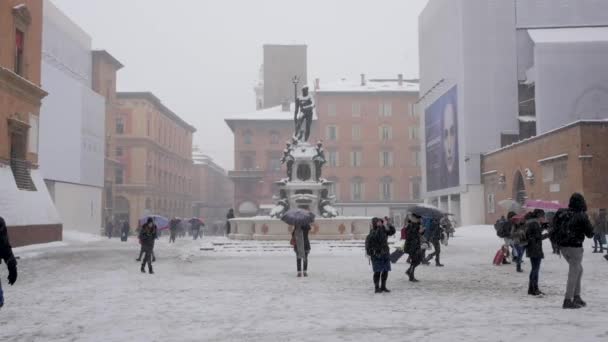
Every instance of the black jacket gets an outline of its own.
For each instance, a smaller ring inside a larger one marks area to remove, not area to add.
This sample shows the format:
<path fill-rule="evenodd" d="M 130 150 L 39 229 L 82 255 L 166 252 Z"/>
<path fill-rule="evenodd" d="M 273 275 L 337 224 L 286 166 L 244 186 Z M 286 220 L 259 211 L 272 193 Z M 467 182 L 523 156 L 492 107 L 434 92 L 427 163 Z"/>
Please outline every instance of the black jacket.
<path fill-rule="evenodd" d="M 415 254 L 419 252 L 421 248 L 421 235 L 419 231 L 421 227 L 421 222 L 410 222 L 407 227 L 407 232 L 406 236 L 407 236 L 405 247 L 405 252 L 411 255 Z"/>
<path fill-rule="evenodd" d="M 573 215 L 568 225 L 573 234 L 573 237 L 560 243 L 560 247 L 566 247 L 581 248 L 586 237 L 589 238 L 593 237 L 593 227 L 586 213 L 587 207 L 584 197 L 580 194 L 576 193 L 571 196 L 569 204 L 569 209 Z"/>
<path fill-rule="evenodd" d="M 547 238 L 548 234 L 543 235 L 541 225 L 537 219 L 526 221 L 526 230 L 527 248 L 526 253 L 529 258 L 544 258 L 543 246 L 542 245 L 543 240 Z"/>
<path fill-rule="evenodd" d="M 4 219 L 0 216 L 0 263 L 3 259 L 7 264 L 10 262 L 14 262 L 15 260 L 9 240 L 8 231 Z"/>
<path fill-rule="evenodd" d="M 375 245 L 380 247 L 374 248 L 372 246 L 372 250 L 377 252 L 373 253 L 372 257 L 388 257 L 390 254 L 390 249 L 388 243 L 388 237 L 393 235 L 397 232 L 393 225 L 389 224 L 387 228 L 384 226 L 373 227 L 369 235 L 378 234 L 372 241 L 378 241 L 381 243 L 371 243 Z M 368 248 L 368 244 L 372 242 L 367 240 L 370 239 L 366 239 L 366 249 Z"/>
<path fill-rule="evenodd" d="M 146 250 L 152 251 L 154 247 L 155 242 L 157 235 L 157 228 L 155 224 L 150 225 L 144 224 L 141 229 L 139 236 L 142 247 Z"/>

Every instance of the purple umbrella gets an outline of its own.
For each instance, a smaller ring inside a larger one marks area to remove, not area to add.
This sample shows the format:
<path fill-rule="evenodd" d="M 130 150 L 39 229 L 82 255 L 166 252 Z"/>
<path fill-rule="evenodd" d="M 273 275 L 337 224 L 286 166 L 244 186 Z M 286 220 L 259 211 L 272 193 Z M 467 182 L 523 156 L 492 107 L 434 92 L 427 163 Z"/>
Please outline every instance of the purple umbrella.
<path fill-rule="evenodd" d="M 141 226 L 145 223 L 147 222 L 148 218 L 152 218 L 154 223 L 157 227 L 160 230 L 164 230 L 169 229 L 169 219 L 165 217 L 158 215 L 148 215 L 139 219 L 139 225 Z"/>
<path fill-rule="evenodd" d="M 293 226 L 299 226 L 308 225 L 314 221 L 315 217 L 314 213 L 306 210 L 300 209 L 289 209 L 281 218 L 281 220 L 286 223 Z"/>

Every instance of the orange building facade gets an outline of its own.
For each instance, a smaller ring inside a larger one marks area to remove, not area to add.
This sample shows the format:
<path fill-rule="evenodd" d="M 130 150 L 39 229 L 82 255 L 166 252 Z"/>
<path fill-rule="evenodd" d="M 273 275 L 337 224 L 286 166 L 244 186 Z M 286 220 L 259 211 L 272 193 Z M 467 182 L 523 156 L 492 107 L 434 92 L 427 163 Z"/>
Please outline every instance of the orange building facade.
<path fill-rule="evenodd" d="M 41 87 L 42 21 L 42 0 L 7 0 L 0 2 L 0 214 L 5 218 L 9 231 L 11 242 L 15 246 L 61 240 L 62 236 L 62 224 L 40 174 L 38 163 L 38 152 L 39 120 L 41 101 L 47 94 Z"/>
<path fill-rule="evenodd" d="M 193 171 L 192 152 L 192 138 L 195 128 L 188 124 L 163 104 L 156 96 L 148 92 L 118 92 L 117 97 L 118 108 L 113 123 L 109 129 L 114 136 L 113 145 L 108 158 L 118 161 L 112 171 L 114 191 L 113 204 L 113 215 L 116 219 L 129 221 L 132 228 L 138 227 L 138 219 L 145 215 L 156 214 L 168 217 L 190 217 L 192 213 Z"/>

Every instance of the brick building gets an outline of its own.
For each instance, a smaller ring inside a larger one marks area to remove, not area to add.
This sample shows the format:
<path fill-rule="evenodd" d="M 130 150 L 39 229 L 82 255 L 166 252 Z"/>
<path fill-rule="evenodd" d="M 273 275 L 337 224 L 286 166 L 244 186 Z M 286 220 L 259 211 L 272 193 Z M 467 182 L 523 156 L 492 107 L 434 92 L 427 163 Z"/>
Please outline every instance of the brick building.
<path fill-rule="evenodd" d="M 194 163 L 193 180 L 193 193 L 192 198 L 193 216 L 203 218 L 209 232 L 223 232 L 227 212 L 233 205 L 234 190 L 232 183 L 225 170 L 213 161 L 213 159 L 203 153 L 196 146 L 193 150 L 192 158 Z"/>
<path fill-rule="evenodd" d="M 0 2 L 0 213 L 6 221 L 13 246 L 62 240 L 62 227 L 59 216 L 46 187 L 39 169 L 38 160 L 39 114 L 42 100 L 47 94 L 41 87 L 42 25 L 42 0 L 6 0 Z"/>
<path fill-rule="evenodd" d="M 225 120 L 234 135 L 234 159 L 235 163 L 234 170 L 229 172 L 229 177 L 234 181 L 234 192 L 235 214 L 239 216 L 253 216 L 259 213 L 270 209 L 274 204 L 273 197 L 278 191 L 274 182 L 286 177 L 285 168 L 280 162 L 286 141 L 291 140 L 294 130 L 293 114 L 294 108 L 293 104 L 279 106 L 238 115 Z M 316 141 L 315 127 L 316 123 L 313 123 L 313 133 L 310 141 Z"/>
<path fill-rule="evenodd" d="M 605 179 L 605 175 L 608 171 L 608 121 L 582 120 L 485 154 L 482 159 L 482 176 L 485 192 L 485 220 L 489 225 L 502 215 L 506 215 L 506 211 L 497 204 L 503 199 L 512 199 L 522 203 L 526 200 L 535 200 L 554 201 L 567 206 L 570 195 L 574 192 L 579 192 L 584 195 L 591 210 L 603 208 L 608 208 L 608 183 Z"/>
<path fill-rule="evenodd" d="M 418 85 L 416 81 L 407 81 L 400 75 L 395 79 L 367 79 L 362 74 L 360 82 L 343 81 L 333 84 L 325 84 L 315 81 L 316 108 L 318 117 L 319 136 L 324 140 L 327 162 L 323 176 L 334 183 L 332 191 L 337 197 L 337 206 L 344 215 L 391 215 L 399 220 L 404 216 L 409 204 L 420 201 L 420 153 L 419 120 L 413 107 L 418 98 Z"/>
<path fill-rule="evenodd" d="M 108 157 L 120 161 L 113 171 L 114 179 L 114 217 L 118 219 L 128 219 L 131 227 L 137 227 L 138 218 L 148 214 L 158 214 L 169 217 L 175 216 L 188 217 L 192 215 L 193 168 L 192 163 L 192 138 L 195 128 L 188 124 L 163 104 L 156 96 L 148 92 L 117 92 L 118 109 L 112 129 L 114 133 L 114 148 Z"/>
<path fill-rule="evenodd" d="M 115 175 L 114 169 L 122 167 L 121 162 L 115 158 L 115 129 L 115 119 L 118 113 L 117 92 L 116 86 L 117 82 L 117 72 L 124 67 L 117 59 L 105 50 L 97 50 L 92 52 L 92 86 L 93 90 L 104 97 L 106 105 L 105 120 L 105 129 L 104 184 L 104 188 L 102 198 L 102 217 L 104 221 L 104 227 L 107 220 L 113 216 L 114 181 Z"/>

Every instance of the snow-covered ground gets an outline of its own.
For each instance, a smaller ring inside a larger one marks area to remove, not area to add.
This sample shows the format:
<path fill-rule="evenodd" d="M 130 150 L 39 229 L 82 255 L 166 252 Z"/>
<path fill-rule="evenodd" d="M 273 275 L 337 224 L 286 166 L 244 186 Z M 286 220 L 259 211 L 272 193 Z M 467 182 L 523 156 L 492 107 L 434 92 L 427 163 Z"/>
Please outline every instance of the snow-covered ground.
<path fill-rule="evenodd" d="M 532 298 L 527 295 L 527 273 L 517 274 L 512 266 L 493 267 L 491 261 L 500 243 L 490 226 L 460 228 L 442 254 L 446 268 L 420 267 L 417 275 L 421 282 L 416 284 L 406 281 L 404 259 L 395 265 L 389 279 L 390 294 L 373 294 L 370 267 L 362 249 L 357 243 L 314 243 L 310 261 L 310 278 L 295 278 L 295 257 L 285 243 L 235 243 L 219 238 L 215 243 L 185 240 L 169 246 L 166 236 L 156 246 L 155 275 L 142 274 L 135 259 L 139 248 L 135 238 L 126 243 L 67 233 L 64 243 L 15 249 L 20 258 L 18 283 L 12 287 L 6 284 L 7 269 L 0 267 L 7 305 L 0 311 L 0 341 L 371 341 L 608 341 L 608 262 L 586 247 L 583 297 L 588 301 L 588 308 L 577 310 L 561 310 L 567 266 L 564 261 L 550 253 L 550 247 L 545 245 L 546 258 L 542 264 L 540 286 L 548 295 L 544 298 Z M 524 270 L 530 270 L 527 259 Z"/>

